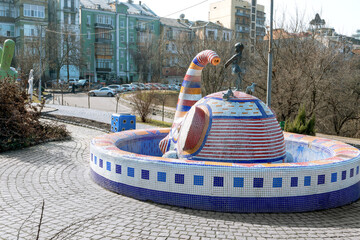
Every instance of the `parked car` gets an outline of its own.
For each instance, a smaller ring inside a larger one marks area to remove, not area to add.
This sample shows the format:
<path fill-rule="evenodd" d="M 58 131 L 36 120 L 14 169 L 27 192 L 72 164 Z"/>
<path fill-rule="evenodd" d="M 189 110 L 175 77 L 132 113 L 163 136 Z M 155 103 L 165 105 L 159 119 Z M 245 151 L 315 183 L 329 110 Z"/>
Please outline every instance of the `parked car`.
<path fill-rule="evenodd" d="M 93 90 L 89 91 L 89 95 L 92 96 L 107 96 L 111 97 L 115 95 L 116 94 L 115 90 L 112 89 L 107 87 L 103 87 L 97 90 Z"/>
<path fill-rule="evenodd" d="M 173 90 L 179 91 L 180 90 L 180 86 L 174 84 L 170 84 L 169 87 L 172 91 Z"/>
<path fill-rule="evenodd" d="M 141 83 L 131 83 L 131 85 L 134 85 L 135 89 L 138 90 L 145 90 L 145 85 Z"/>
<path fill-rule="evenodd" d="M 129 85 L 133 87 L 135 91 L 138 90 L 140 90 L 139 85 L 136 83 L 132 83 Z"/>
<path fill-rule="evenodd" d="M 84 87 L 88 85 L 89 83 L 90 82 L 86 79 L 81 79 L 79 80 L 74 84 L 78 87 Z"/>
<path fill-rule="evenodd" d="M 141 90 L 150 90 L 150 87 L 145 85 L 144 83 L 138 83 L 139 87 L 140 85 Z"/>
<path fill-rule="evenodd" d="M 133 86 L 130 84 L 124 84 L 120 85 L 124 88 L 124 91 L 134 91 L 135 90 L 134 86 Z"/>
<path fill-rule="evenodd" d="M 115 84 L 111 85 L 107 86 L 107 87 L 112 89 L 117 93 L 124 92 L 124 87 L 123 87 L 120 85 L 113 85 Z"/>

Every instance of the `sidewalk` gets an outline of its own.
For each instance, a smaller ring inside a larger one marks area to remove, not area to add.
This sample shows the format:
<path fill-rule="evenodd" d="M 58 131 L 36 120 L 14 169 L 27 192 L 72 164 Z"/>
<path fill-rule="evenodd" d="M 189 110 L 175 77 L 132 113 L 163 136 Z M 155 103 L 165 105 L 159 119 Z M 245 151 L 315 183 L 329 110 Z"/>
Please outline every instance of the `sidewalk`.
<path fill-rule="evenodd" d="M 92 109 L 76 107 L 67 106 L 50 104 L 46 104 L 45 107 L 42 112 L 51 115 L 58 115 L 69 116 L 87 119 L 93 120 L 99 122 L 111 124 L 111 117 L 114 112 L 110 112 Z M 136 129 L 142 129 L 157 128 L 154 126 L 142 123 L 136 123 Z"/>

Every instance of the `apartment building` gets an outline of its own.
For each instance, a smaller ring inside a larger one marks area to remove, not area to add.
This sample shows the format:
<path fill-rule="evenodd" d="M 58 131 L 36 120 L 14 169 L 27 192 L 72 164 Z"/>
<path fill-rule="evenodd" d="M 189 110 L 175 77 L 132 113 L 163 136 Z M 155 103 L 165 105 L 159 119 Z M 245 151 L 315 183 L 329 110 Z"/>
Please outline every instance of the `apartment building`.
<path fill-rule="evenodd" d="M 265 9 L 263 5 L 257 4 L 256 0 L 247 1 L 245 0 L 222 0 L 217 2 L 210 4 L 209 17 L 209 21 L 219 23 L 225 27 L 234 30 L 237 38 L 246 45 L 253 47 L 257 41 L 262 40 L 265 35 L 266 30 L 265 23 Z"/>
<path fill-rule="evenodd" d="M 145 42 L 153 40 L 153 38 L 159 36 L 160 27 L 159 18 L 150 8 L 140 2 L 136 5 L 132 1 L 124 2 L 106 2 L 99 0 L 80 0 L 80 25 L 82 40 L 82 48 L 87 60 L 87 66 L 81 71 L 84 77 L 92 79 L 96 82 L 104 82 L 107 80 L 112 79 L 121 83 L 138 81 L 139 76 L 134 56 L 137 51 Z"/>

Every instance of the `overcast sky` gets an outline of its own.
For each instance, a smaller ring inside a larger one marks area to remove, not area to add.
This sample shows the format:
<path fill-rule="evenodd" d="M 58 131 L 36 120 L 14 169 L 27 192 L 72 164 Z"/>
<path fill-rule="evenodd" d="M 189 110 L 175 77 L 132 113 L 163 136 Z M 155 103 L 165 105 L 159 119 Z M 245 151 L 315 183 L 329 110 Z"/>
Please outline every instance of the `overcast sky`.
<path fill-rule="evenodd" d="M 335 28 L 336 32 L 350 36 L 355 33 L 357 29 L 360 29 L 360 0 L 307 0 L 274 0 L 274 11 L 276 24 L 279 24 L 284 15 L 288 21 L 294 17 L 297 11 L 302 18 L 307 22 L 314 18 L 315 14 L 319 13 L 322 19 L 326 20 L 326 26 Z M 178 18 L 181 13 L 184 13 L 186 18 L 190 20 L 208 20 L 209 5 L 213 2 L 217 2 L 217 0 L 142 0 L 142 2 L 152 9 L 157 15 L 161 17 Z M 265 11 L 267 15 L 267 21 L 269 21 L 270 11 L 270 0 L 258 0 L 258 4 L 265 5 Z M 134 3 L 138 3 L 138 0 L 135 0 Z"/>

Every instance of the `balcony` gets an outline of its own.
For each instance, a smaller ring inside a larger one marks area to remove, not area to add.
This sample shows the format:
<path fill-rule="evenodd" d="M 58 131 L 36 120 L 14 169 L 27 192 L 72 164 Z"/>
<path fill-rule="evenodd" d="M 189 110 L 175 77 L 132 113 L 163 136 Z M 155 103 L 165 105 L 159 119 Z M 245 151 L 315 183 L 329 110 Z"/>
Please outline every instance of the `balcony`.
<path fill-rule="evenodd" d="M 240 16 L 241 16 L 245 17 L 250 18 L 250 14 L 243 13 L 239 12 L 236 12 L 235 15 Z"/>
<path fill-rule="evenodd" d="M 113 26 L 110 24 L 96 23 L 94 25 L 95 28 L 108 29 L 113 29 Z"/>
<path fill-rule="evenodd" d="M 96 37 L 95 38 L 95 42 L 98 43 L 111 44 L 111 39 Z"/>
<path fill-rule="evenodd" d="M 69 7 L 70 6 L 64 6 L 63 11 L 69 13 L 77 13 L 77 9 L 73 6 Z"/>
<path fill-rule="evenodd" d="M 96 68 L 96 72 L 110 72 L 113 70 L 110 68 Z"/>

